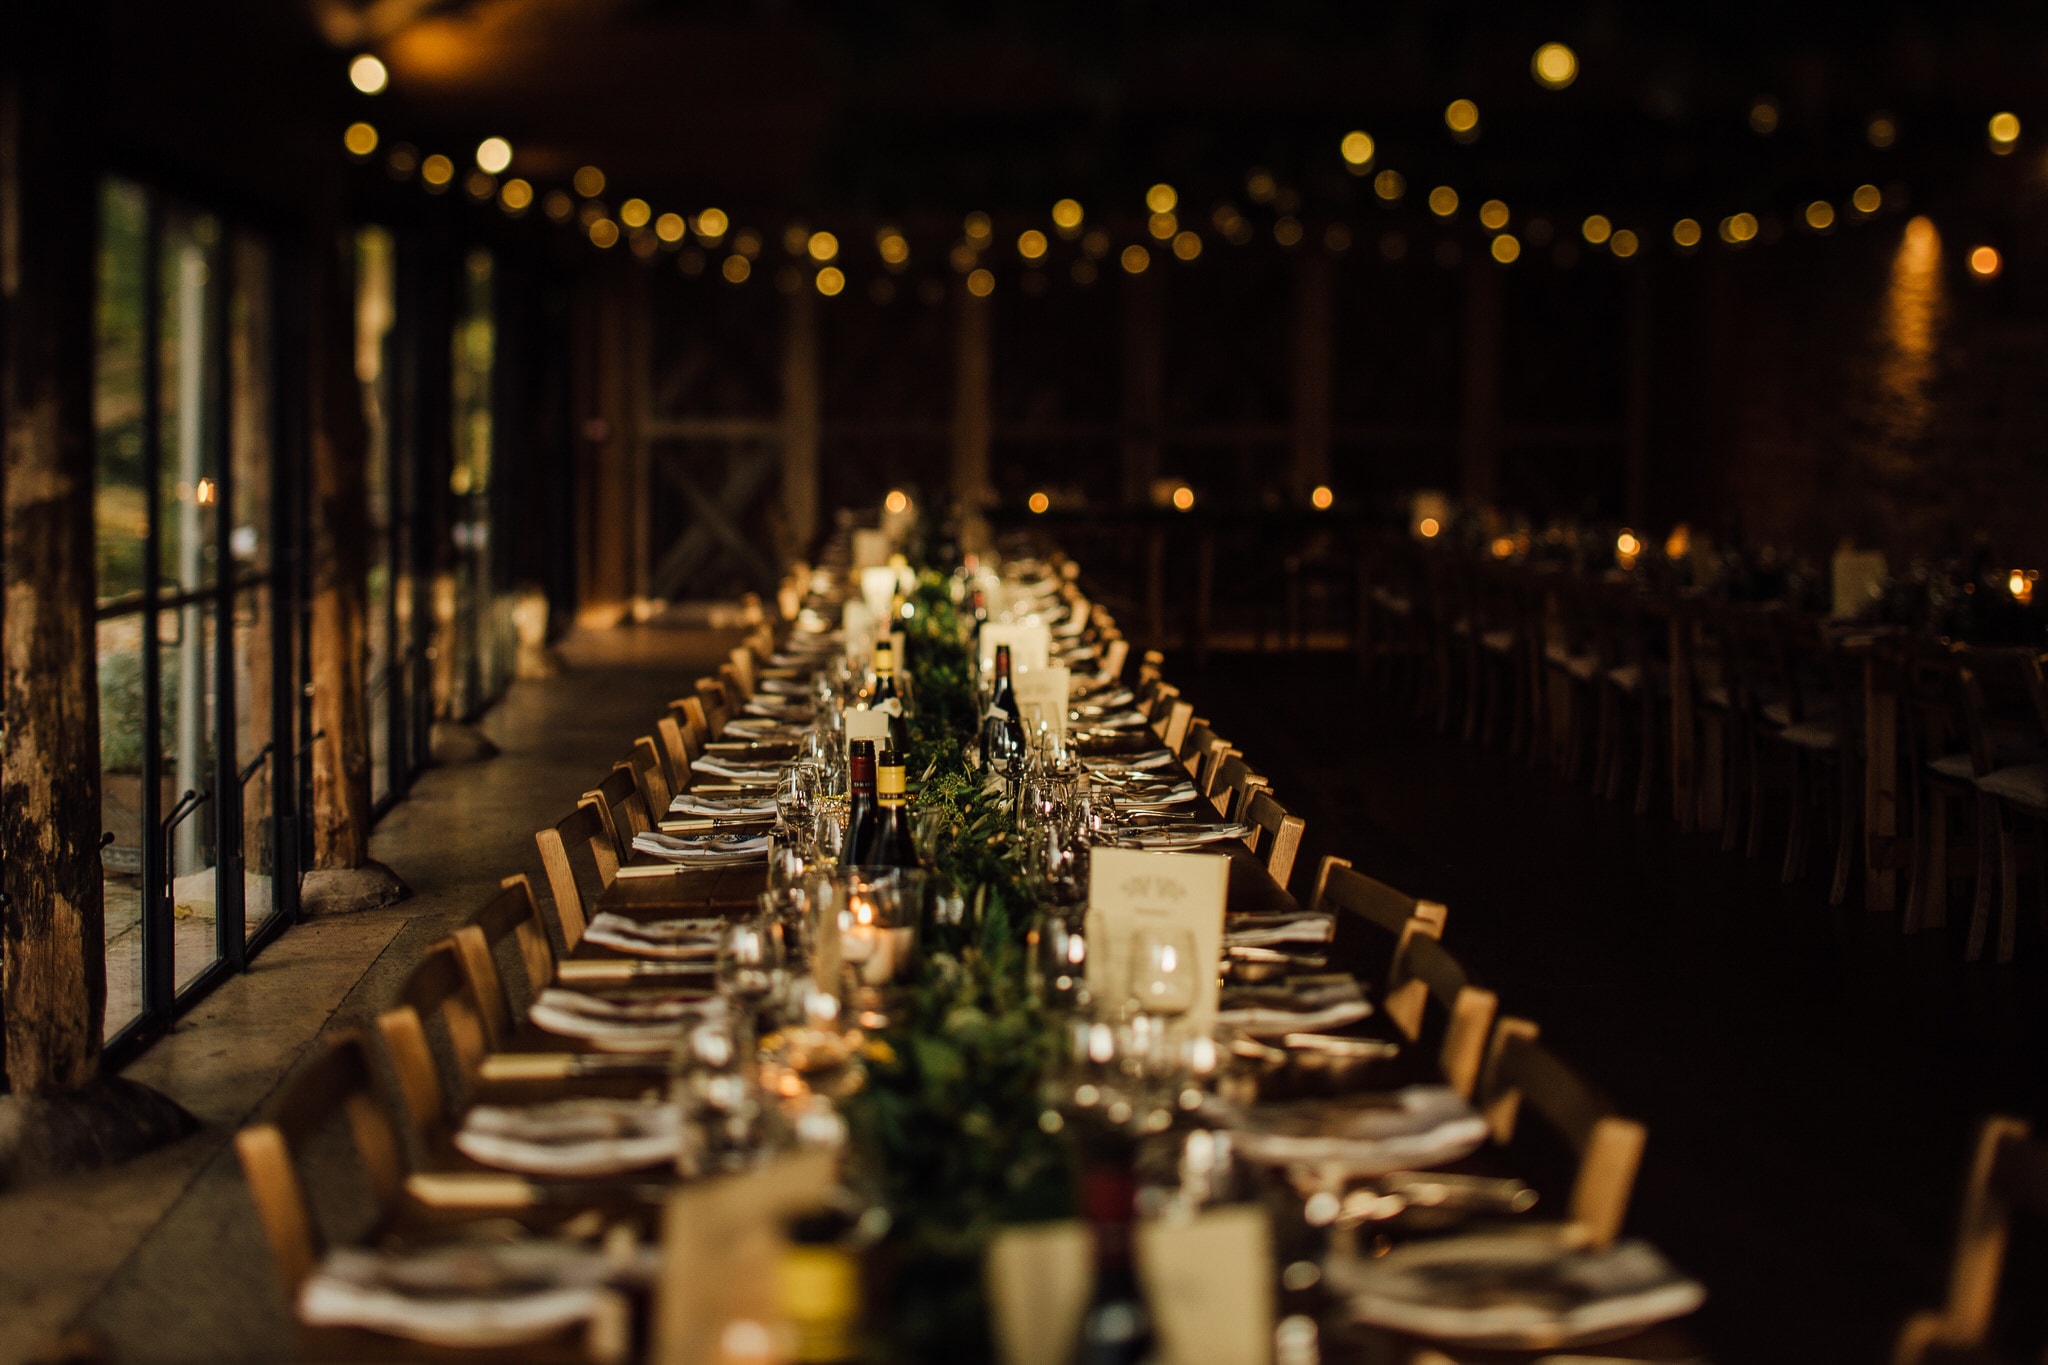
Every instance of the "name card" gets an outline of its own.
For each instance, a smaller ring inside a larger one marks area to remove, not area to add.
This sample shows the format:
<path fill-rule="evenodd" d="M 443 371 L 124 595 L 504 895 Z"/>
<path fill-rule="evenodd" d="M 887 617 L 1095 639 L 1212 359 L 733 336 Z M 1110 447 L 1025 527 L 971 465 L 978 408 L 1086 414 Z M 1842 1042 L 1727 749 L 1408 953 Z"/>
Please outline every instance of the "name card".
<path fill-rule="evenodd" d="M 874 619 L 879 622 L 888 620 L 890 607 L 899 586 L 899 575 L 894 567 L 885 564 L 861 569 L 859 580 L 862 599 Z"/>
<path fill-rule="evenodd" d="M 843 712 L 846 740 L 849 747 L 854 740 L 863 739 L 874 740 L 878 757 L 889 736 L 889 716 L 886 712 L 872 709 L 856 709 Z"/>
<path fill-rule="evenodd" d="M 885 564 L 890 556 L 891 548 L 887 534 L 880 529 L 856 529 L 852 532 L 851 543 L 852 567 L 858 570 Z"/>
<path fill-rule="evenodd" d="M 1136 1244 L 1138 1267 L 1165 1365 L 1270 1365 L 1274 1328 L 1273 1253 L 1270 1223 L 1262 1205 L 1240 1205 L 1211 1209 L 1188 1223 L 1157 1221 L 1138 1224 Z"/>
<path fill-rule="evenodd" d="M 1211 1033 L 1217 1012 L 1229 860 L 1226 856 L 1197 853 L 1163 853 L 1099 847 L 1090 859 L 1087 972 L 1091 993 L 1112 1008 L 1160 983 L 1159 977 L 1133 960 L 1136 949 L 1192 954 L 1192 991 L 1181 1017 L 1192 1036 Z"/>
<path fill-rule="evenodd" d="M 842 621 L 846 655 L 850 664 L 857 668 L 864 668 L 870 658 L 877 628 L 876 618 L 863 601 L 849 600 L 844 604 Z"/>
<path fill-rule="evenodd" d="M 985 675 L 993 670 L 997 645 L 1009 645 L 1014 678 L 1023 669 L 1043 669 L 1049 662 L 1050 650 L 1049 629 L 1041 622 L 1002 623 L 989 621 L 982 626 L 980 668 Z"/>
<path fill-rule="evenodd" d="M 998 1360 L 1005 1365 L 1066 1365 L 1093 1287 L 1093 1245 L 1089 1227 L 1077 1220 L 1005 1228 L 992 1238 L 985 1258 L 984 1275 Z M 1261 1278 L 1271 1278 L 1269 1266 L 1260 1272 Z"/>
<path fill-rule="evenodd" d="M 1070 670 L 1062 665 L 1051 665 L 1044 667 L 1029 667 L 1020 672 L 1013 672 L 1013 687 L 1028 735 L 1035 736 L 1042 721 L 1057 742 L 1064 744 L 1067 728 L 1070 698 Z"/>

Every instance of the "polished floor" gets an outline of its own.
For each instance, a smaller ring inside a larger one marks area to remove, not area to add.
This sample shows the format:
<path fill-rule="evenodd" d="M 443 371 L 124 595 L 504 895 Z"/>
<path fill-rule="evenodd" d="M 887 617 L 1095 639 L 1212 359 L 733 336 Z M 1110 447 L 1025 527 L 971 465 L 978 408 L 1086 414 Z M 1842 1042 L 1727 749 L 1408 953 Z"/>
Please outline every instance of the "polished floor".
<path fill-rule="evenodd" d="M 1681 835 L 1665 815 L 1645 818 L 1498 751 L 1465 746 L 1360 682 L 1345 655 L 1213 655 L 1206 668 L 1169 656 L 1166 673 L 1307 822 L 1298 891 L 1325 853 L 1450 907 L 1446 943 L 1513 1013 L 1537 1020 L 1547 1040 L 1650 1131 L 1630 1222 L 1710 1287 L 1700 1326 L 1719 1360 L 1760 1364 L 1881 1361 L 1904 1314 L 1939 1300 L 1963 1172 L 1976 1123 L 1995 1109 L 2048 1120 L 2048 944 L 2023 931 L 2016 965 L 1966 964 L 1954 930 L 1902 937 L 1893 919 L 1828 906 L 1820 867 L 1802 884 L 1780 885 L 1776 840 L 1755 863 L 1719 851 L 1718 837 Z M 1313 706 L 1272 706 L 1274 696 L 1313 699 Z"/>
<path fill-rule="evenodd" d="M 573 636 L 563 649 L 570 669 L 553 679 L 517 683 L 482 725 L 504 752 L 489 762 L 431 770 L 373 832 L 372 852 L 407 880 L 414 897 L 387 910 L 300 923 L 270 946 L 247 973 L 224 984 L 126 1070 L 184 1103 L 204 1124 L 196 1136 L 125 1167 L 0 1196 L 0 1365 L 31 1359 L 67 1330 L 96 1339 L 108 1359 L 123 1364 L 287 1360 L 293 1339 L 290 1324 L 230 1142 L 323 1031 L 365 1022 L 391 999 L 425 946 L 462 921 L 510 872 L 526 871 L 545 892 L 533 831 L 559 817 L 698 675 L 722 660 L 736 632 L 642 629 Z"/>

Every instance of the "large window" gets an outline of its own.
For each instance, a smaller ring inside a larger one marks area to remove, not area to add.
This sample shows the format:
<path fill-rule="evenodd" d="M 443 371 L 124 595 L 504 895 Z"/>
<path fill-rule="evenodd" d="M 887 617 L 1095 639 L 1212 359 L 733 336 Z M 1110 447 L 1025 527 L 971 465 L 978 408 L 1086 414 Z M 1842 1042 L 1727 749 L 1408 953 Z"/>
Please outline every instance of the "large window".
<path fill-rule="evenodd" d="M 243 957 L 246 944 L 296 899 L 280 882 L 291 729 L 284 699 L 291 683 L 272 544 L 276 534 L 271 257 L 261 238 L 132 183 L 114 180 L 103 190 L 98 303 L 96 558 L 104 806 L 108 1039 L 167 1023 L 181 1003 Z"/>

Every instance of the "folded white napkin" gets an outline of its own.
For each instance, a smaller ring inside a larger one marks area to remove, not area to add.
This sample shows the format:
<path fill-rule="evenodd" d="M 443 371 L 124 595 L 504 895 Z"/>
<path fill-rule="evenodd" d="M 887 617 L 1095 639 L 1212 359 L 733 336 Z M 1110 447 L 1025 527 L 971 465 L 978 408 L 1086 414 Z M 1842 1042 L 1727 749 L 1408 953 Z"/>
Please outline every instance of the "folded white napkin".
<path fill-rule="evenodd" d="M 1329 1164 L 1362 1178 L 1399 1170 L 1425 1170 L 1467 1155 L 1484 1143 L 1488 1132 L 1485 1120 L 1466 1099 L 1444 1085 L 1417 1085 L 1388 1094 L 1349 1096 L 1257 1106 L 1224 1119 L 1237 1154 L 1251 1160 L 1276 1164 Z"/>
<path fill-rule="evenodd" d="M 717 937 L 723 921 L 716 919 L 683 919 L 660 921 L 639 921 L 609 912 L 597 914 L 589 923 L 583 937 L 588 941 L 620 952 L 638 956 L 678 960 L 716 958 Z"/>
<path fill-rule="evenodd" d="M 1193 803 L 1198 794 L 1192 782 L 1181 782 L 1172 786 L 1150 785 L 1117 791 L 1117 805 L 1122 808 L 1140 811 Z"/>
<path fill-rule="evenodd" d="M 1318 943 L 1332 941 L 1335 933 L 1335 917 L 1330 915 L 1304 915 L 1279 921 L 1265 921 L 1236 928 L 1226 927 L 1225 944 L 1232 947 L 1257 946 L 1281 943 Z"/>
<path fill-rule="evenodd" d="M 790 724 L 772 717 L 756 715 L 744 715 L 728 721 L 725 733 L 759 741 L 789 741 L 800 740 L 806 732 L 806 727 Z"/>
<path fill-rule="evenodd" d="M 788 764 L 782 763 L 761 765 L 736 763 L 708 755 L 695 759 L 691 766 L 693 771 L 716 776 L 744 785 L 776 785 Z"/>
<path fill-rule="evenodd" d="M 589 1097 L 538 1104 L 515 1106 L 478 1105 L 469 1110 L 453 1140 L 459 1152 L 482 1164 L 526 1174 L 583 1177 L 609 1175 L 673 1161 L 681 1150 L 683 1124 L 679 1107 L 665 1099 L 631 1100 Z"/>
<path fill-rule="evenodd" d="M 1150 724 L 1149 718 L 1143 713 L 1132 708 L 1109 712 L 1088 718 L 1090 729 L 1136 729 Z"/>
<path fill-rule="evenodd" d="M 672 799 L 670 813 L 717 819 L 754 819 L 773 818 L 777 813 L 776 802 L 770 797 L 755 795 L 706 795 L 685 791 Z"/>
<path fill-rule="evenodd" d="M 809 686 L 806 682 L 794 679 L 780 678 L 766 678 L 761 680 L 756 692 L 789 697 L 804 697 L 809 695 Z"/>
<path fill-rule="evenodd" d="M 1324 986 L 1297 989 L 1285 1003 L 1273 999 L 1274 992 L 1267 989 L 1225 993 L 1216 1021 L 1262 1037 L 1297 1031 L 1312 1032 L 1338 1027 L 1368 1017 L 1373 1010 L 1356 981 L 1347 979 Z"/>
<path fill-rule="evenodd" d="M 734 833 L 694 835 L 674 835 L 656 831 L 635 834 L 632 846 L 634 850 L 684 866 L 729 866 L 741 864 L 766 856 L 770 839 L 766 833 L 750 834 Z"/>
<path fill-rule="evenodd" d="M 1152 771 L 1164 768 L 1177 762 L 1176 756 L 1168 750 L 1161 748 L 1137 754 L 1085 760 L 1087 766 L 1093 771 L 1110 774 L 1125 772 Z"/>
<path fill-rule="evenodd" d="M 1118 839 L 1117 846 L 1152 851 L 1186 851 L 1210 844 L 1244 839 L 1252 830 L 1253 826 L 1241 823 L 1201 823 L 1163 827 L 1155 830 L 1144 830 Z"/>
<path fill-rule="evenodd" d="M 666 1053 L 689 1025 L 723 1008 L 718 997 L 671 993 L 615 998 L 556 987 L 543 990 L 529 1008 L 528 1017 L 536 1026 L 558 1035 L 585 1041 L 604 1051 L 623 1053 Z"/>
<path fill-rule="evenodd" d="M 591 1318 L 603 1301 L 608 1268 L 599 1247 L 528 1236 L 509 1243 L 469 1243 L 390 1253 L 346 1246 L 332 1250 L 299 1289 L 298 1317 L 308 1325 L 361 1328 L 442 1346 L 479 1348 L 506 1347 L 540 1338 Z"/>

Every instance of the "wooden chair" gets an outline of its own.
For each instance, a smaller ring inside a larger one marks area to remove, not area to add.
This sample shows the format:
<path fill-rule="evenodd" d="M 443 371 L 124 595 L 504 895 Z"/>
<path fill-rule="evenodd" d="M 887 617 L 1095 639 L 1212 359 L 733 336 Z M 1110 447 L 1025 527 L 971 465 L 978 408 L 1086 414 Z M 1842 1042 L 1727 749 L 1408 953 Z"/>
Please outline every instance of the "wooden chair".
<path fill-rule="evenodd" d="M 523 873 L 503 879 L 500 890 L 454 934 L 483 1024 L 487 1048 L 492 1051 L 504 1050 L 517 1027 L 517 1013 L 499 958 L 500 947 L 509 939 L 514 943 L 521 968 L 520 995 L 527 1004 L 554 980 L 557 958 L 534 899 L 531 883 Z"/>
<path fill-rule="evenodd" d="M 706 732 L 709 738 L 715 739 L 720 736 L 732 713 L 721 681 L 714 678 L 700 678 L 695 685 L 697 694 L 706 722 Z"/>
<path fill-rule="evenodd" d="M 692 737 L 696 751 L 701 753 L 712 737 L 707 712 L 702 698 L 696 694 L 672 700 L 668 706 L 672 715 L 680 712 L 686 733 Z"/>
<path fill-rule="evenodd" d="M 1287 887 L 1305 828 L 1303 817 L 1292 815 L 1266 790 L 1255 790 L 1245 809 L 1244 819 L 1255 828 L 1245 841 L 1253 851 L 1261 855 L 1272 878 L 1283 890 Z"/>
<path fill-rule="evenodd" d="M 1170 751 L 1178 753 L 1192 724 L 1194 709 L 1192 703 L 1176 697 L 1168 707 L 1158 731 L 1164 747 Z"/>
<path fill-rule="evenodd" d="M 1104 645 L 1101 658 L 1101 670 L 1098 676 L 1104 679 L 1113 679 L 1120 678 L 1128 657 L 1129 641 L 1120 636 L 1111 636 Z"/>
<path fill-rule="evenodd" d="M 1330 854 L 1320 863 L 1310 911 L 1352 916 L 1370 927 L 1383 950 L 1375 960 L 1385 964 L 1374 973 L 1386 981 L 1412 922 L 1427 923 L 1430 936 L 1440 939 L 1446 924 L 1447 908 L 1440 902 L 1421 900 L 1355 870 L 1348 860 Z"/>
<path fill-rule="evenodd" d="M 1894 1348 L 1893 1365 L 1929 1365 L 1963 1358 L 1988 1360 L 1989 1338 L 1997 1303 L 2013 1213 L 2048 1222 L 2048 1144 L 2032 1137 L 2024 1120 L 1998 1115 L 1986 1121 L 1981 1130 L 1963 1196 L 1946 1303 L 1941 1309 L 1918 1313 L 1907 1321 Z"/>
<path fill-rule="evenodd" d="M 576 810 L 555 825 L 537 832 L 536 838 L 554 902 L 564 952 L 575 949 L 587 924 L 588 914 L 574 854 L 586 850 L 595 871 L 591 880 L 600 892 L 614 880 L 620 864 L 597 803 L 587 798 L 579 801 Z"/>
<path fill-rule="evenodd" d="M 1396 951 L 1385 1001 L 1386 1015 L 1411 1043 L 1421 1041 L 1425 1033 L 1440 1030 L 1438 1059 L 1446 1084 L 1462 1095 L 1472 1096 L 1486 1051 L 1486 1039 L 1499 1005 L 1495 992 L 1473 985 L 1463 967 L 1440 945 L 1434 924 L 1411 918 Z"/>
<path fill-rule="evenodd" d="M 628 758 L 641 796 L 652 821 L 667 815 L 673 795 L 669 781 L 664 772 L 661 751 L 652 737 L 643 735 L 635 740 Z"/>
<path fill-rule="evenodd" d="M 406 1166 L 399 1133 L 376 1086 L 366 1040 L 359 1030 L 345 1030 L 320 1045 L 312 1059 L 289 1080 L 261 1120 L 238 1131 L 234 1143 L 287 1300 L 295 1303 L 299 1288 L 314 1269 L 327 1244 L 300 1170 L 300 1158 L 312 1141 L 338 1114 L 346 1118 L 354 1157 L 368 1185 L 376 1215 L 372 1227 L 386 1224 L 402 1204 Z"/>
<path fill-rule="evenodd" d="M 1227 820 L 1241 820 L 1253 793 L 1269 785 L 1266 779 L 1252 771 L 1239 752 L 1233 749 L 1229 751 L 1217 769 L 1210 794 L 1210 800 L 1218 816 Z"/>
<path fill-rule="evenodd" d="M 758 678 L 754 651 L 748 646 L 743 644 L 730 650 L 728 658 L 742 697 L 750 696 L 757 690 Z"/>
<path fill-rule="evenodd" d="M 691 785 L 693 775 L 691 765 L 696 755 L 692 751 L 687 734 L 673 715 L 664 715 L 657 720 L 658 749 L 663 760 L 663 769 L 672 795 L 679 794 Z M 667 815 L 665 807 L 660 815 Z"/>
<path fill-rule="evenodd" d="M 1229 742 L 1214 733 L 1207 721 L 1196 721 L 1191 725 L 1188 737 L 1180 754 L 1181 759 L 1197 789 L 1207 795 L 1209 782 L 1220 764 L 1221 756 L 1231 749 Z"/>
<path fill-rule="evenodd" d="M 1970 653 L 1960 675 L 1972 750 L 1973 783 L 1978 793 L 1980 850 L 1989 843 L 1993 829 L 1997 836 L 2000 919 L 1997 961 L 2009 963 L 2014 953 L 2017 913 L 2020 820 L 2037 828 L 2048 822 L 2048 761 L 2014 761 L 2013 726 L 2005 711 L 2028 718 L 2019 728 L 2035 745 L 2048 738 L 2048 683 L 2041 656 L 2031 651 L 1979 651 Z M 1987 869 L 1980 851 L 1980 884 L 1966 952 L 1971 961 L 1982 957 L 1988 931 L 1989 898 L 1984 886 Z M 2002 699 L 2011 704 L 2003 710 L 1996 704 Z"/>
<path fill-rule="evenodd" d="M 379 1014 L 376 1024 L 395 1072 L 411 1129 L 423 1158 L 445 1157 L 450 1151 L 454 1109 L 481 1067 L 488 1049 L 485 1018 L 464 966 L 464 955 L 454 936 L 434 942 L 401 991 L 397 1005 Z M 444 1077 L 428 1035 L 430 1021 L 445 1035 L 453 1077 Z"/>
<path fill-rule="evenodd" d="M 1477 1100 L 1487 1117 L 1496 1143 L 1512 1141 L 1524 1102 L 1562 1139 L 1578 1160 L 1567 1210 L 1567 1221 L 1593 1249 L 1609 1247 L 1621 1231 L 1646 1137 L 1644 1126 L 1620 1116 L 1538 1040 L 1538 1027 L 1526 1019 L 1502 1017 L 1489 1050 Z"/>
<path fill-rule="evenodd" d="M 598 786 L 581 794 L 580 800 L 596 804 L 607 835 L 612 842 L 614 865 L 621 865 L 627 860 L 634 835 L 652 830 L 656 821 L 646 804 L 635 772 L 631 764 L 621 760 Z"/>

